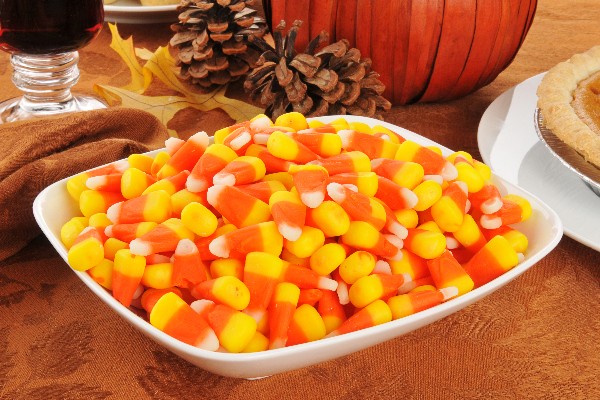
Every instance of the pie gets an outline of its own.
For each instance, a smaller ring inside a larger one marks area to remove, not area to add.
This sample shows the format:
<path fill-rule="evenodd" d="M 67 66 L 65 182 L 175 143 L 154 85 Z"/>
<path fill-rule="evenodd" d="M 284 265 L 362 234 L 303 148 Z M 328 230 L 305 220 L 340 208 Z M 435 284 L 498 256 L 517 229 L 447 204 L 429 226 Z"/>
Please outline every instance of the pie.
<path fill-rule="evenodd" d="M 544 120 L 545 127 L 549 129 L 568 146 L 581 154 L 588 163 L 600 169 L 600 46 L 596 46 L 585 52 L 575 55 L 568 60 L 560 63 L 549 70 L 542 80 L 537 90 L 538 100 L 537 105 Z"/>

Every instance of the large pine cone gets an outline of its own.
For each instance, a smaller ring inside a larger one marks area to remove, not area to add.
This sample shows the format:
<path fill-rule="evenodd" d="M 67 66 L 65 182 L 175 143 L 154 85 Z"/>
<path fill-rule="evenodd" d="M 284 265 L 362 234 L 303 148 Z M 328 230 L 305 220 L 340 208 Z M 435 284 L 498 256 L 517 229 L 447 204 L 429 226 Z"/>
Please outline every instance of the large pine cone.
<path fill-rule="evenodd" d="M 285 22 L 281 21 L 273 33 L 275 48 L 271 47 L 262 37 L 249 37 L 249 43 L 263 52 L 255 68 L 247 75 L 244 86 L 254 100 L 266 107 L 265 114 L 274 119 L 287 112 L 296 111 L 308 116 L 337 115 L 346 114 L 382 118 L 381 112 L 391 109 L 391 103 L 381 96 L 386 86 L 378 79 L 380 75 L 371 69 L 371 59 L 362 58 L 359 49 L 349 47 L 349 42 L 344 39 L 323 48 L 316 52 L 320 45 L 326 41 L 328 37 L 325 31 L 311 41 L 304 53 L 296 53 L 294 46 L 297 33 L 302 21 L 296 21 L 284 37 Z"/>
<path fill-rule="evenodd" d="M 206 87 L 226 84 L 243 76 L 255 65 L 260 53 L 247 46 L 248 35 L 262 37 L 266 30 L 266 22 L 261 18 L 255 16 L 257 11 L 246 6 L 254 4 L 254 0 L 182 0 L 178 6 L 179 16 L 179 22 L 170 26 L 175 33 L 169 44 L 177 50 L 177 63 L 181 67 L 180 74 L 183 79 L 189 79 L 194 83 Z"/>

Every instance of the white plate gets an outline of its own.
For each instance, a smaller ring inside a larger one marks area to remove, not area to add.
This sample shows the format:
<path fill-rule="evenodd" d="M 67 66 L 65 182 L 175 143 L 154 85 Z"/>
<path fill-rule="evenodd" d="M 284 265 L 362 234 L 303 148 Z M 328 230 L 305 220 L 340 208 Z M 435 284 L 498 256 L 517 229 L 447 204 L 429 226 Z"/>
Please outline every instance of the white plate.
<path fill-rule="evenodd" d="M 120 316 L 150 338 L 198 367 L 225 376 L 247 378 L 258 378 L 308 366 L 343 356 L 408 333 L 458 311 L 497 290 L 524 272 L 549 253 L 558 243 L 562 236 L 562 223 L 554 211 L 535 196 L 495 176 L 494 181 L 502 191 L 518 194 L 530 200 L 533 210 L 532 218 L 516 227 L 529 237 L 529 248 L 525 256 L 525 260 L 511 270 L 491 282 L 464 295 L 414 315 L 356 332 L 285 348 L 254 353 L 236 354 L 206 351 L 180 342 L 157 329 L 117 301 L 86 273 L 74 271 L 85 285 Z M 42 191 L 35 200 L 33 210 L 37 222 L 58 253 L 66 261 L 67 251 L 60 240 L 60 227 L 73 216 L 79 215 L 77 206 L 67 193 L 66 188 L 67 178 L 53 184 Z M 411 132 L 381 121 L 359 117 L 345 117 L 349 120 L 365 122 L 370 125 L 380 124 L 424 145 L 436 145 L 432 141 Z M 440 146 L 446 155 L 451 151 Z M 331 120 L 337 117 L 327 117 L 320 120 Z"/>
<path fill-rule="evenodd" d="M 177 22 L 177 14 L 176 9 L 177 5 L 151 6 L 142 6 L 138 0 L 117 0 L 116 2 L 104 6 L 105 14 L 104 20 L 107 22 L 129 24 L 141 24 Z"/>
<path fill-rule="evenodd" d="M 534 122 L 537 99 L 536 90 L 544 74 L 539 74 L 521 83 L 498 97 L 488 108 L 483 115 L 478 130 L 478 143 L 482 158 L 494 171 L 498 175 L 510 182 L 518 185 L 540 197 L 557 212 L 563 222 L 566 235 L 591 248 L 600 252 L 600 199 L 578 176 L 555 157 L 537 135 Z"/>

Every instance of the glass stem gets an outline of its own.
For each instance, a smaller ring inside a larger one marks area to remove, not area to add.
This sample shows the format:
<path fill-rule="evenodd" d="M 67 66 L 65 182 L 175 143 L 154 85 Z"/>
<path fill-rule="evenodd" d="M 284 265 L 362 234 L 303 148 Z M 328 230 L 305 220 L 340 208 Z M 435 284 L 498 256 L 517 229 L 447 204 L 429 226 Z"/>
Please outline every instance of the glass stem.
<path fill-rule="evenodd" d="M 77 50 L 69 53 L 37 55 L 15 54 L 11 55 L 11 63 L 14 71 L 12 80 L 16 87 L 24 93 L 19 106 L 26 112 L 47 111 L 45 112 L 59 111 L 67 107 L 72 100 L 71 87 L 76 84 L 79 78 L 79 70 L 77 66 L 79 56 Z"/>

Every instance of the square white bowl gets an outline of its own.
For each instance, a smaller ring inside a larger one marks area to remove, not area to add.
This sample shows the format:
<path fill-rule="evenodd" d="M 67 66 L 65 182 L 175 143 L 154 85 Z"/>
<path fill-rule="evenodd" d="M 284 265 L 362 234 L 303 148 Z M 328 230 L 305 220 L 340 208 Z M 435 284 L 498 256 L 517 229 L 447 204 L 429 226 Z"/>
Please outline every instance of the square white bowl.
<path fill-rule="evenodd" d="M 342 335 L 279 349 L 253 353 L 235 354 L 202 350 L 179 341 L 161 331 L 113 298 L 111 294 L 84 272 L 73 271 L 85 285 L 114 311 L 142 333 L 182 358 L 203 369 L 223 376 L 243 378 L 259 378 L 300 368 L 341 357 L 411 332 L 456 312 L 486 296 L 505 285 L 530 268 L 555 248 L 563 235 L 563 226 L 557 214 L 541 200 L 528 192 L 494 175 L 492 180 L 503 194 L 511 193 L 526 197 L 532 205 L 533 213 L 529 220 L 514 226 L 528 236 L 529 244 L 524 261 L 498 278 L 461 296 L 416 314 L 373 327 Z M 63 224 L 71 218 L 80 214 L 78 206 L 65 190 L 68 177 L 45 188 L 36 198 L 33 205 L 34 216 L 43 232 L 63 259 L 67 261 L 67 250 L 60 240 L 60 230 Z M 364 122 L 371 126 L 379 124 L 423 145 L 436 145 L 448 156 L 452 151 L 422 136 L 394 125 L 370 118 L 349 116 L 342 116 L 349 121 Z M 331 121 L 341 116 L 330 116 L 317 119 L 326 122 Z"/>

